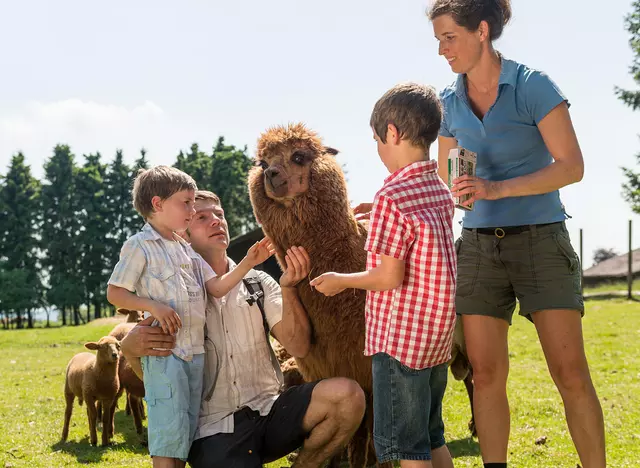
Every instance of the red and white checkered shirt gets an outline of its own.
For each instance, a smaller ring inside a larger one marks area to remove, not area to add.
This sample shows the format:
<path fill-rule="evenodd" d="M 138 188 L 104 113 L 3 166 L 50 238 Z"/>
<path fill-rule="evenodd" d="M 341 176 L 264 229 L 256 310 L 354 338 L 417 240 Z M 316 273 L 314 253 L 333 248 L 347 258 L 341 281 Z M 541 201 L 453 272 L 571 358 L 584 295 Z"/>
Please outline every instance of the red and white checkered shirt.
<path fill-rule="evenodd" d="M 386 353 L 408 367 L 418 369 L 436 366 L 449 360 L 455 323 L 455 298 L 457 262 L 452 231 L 454 208 L 451 192 L 438 176 L 436 161 L 421 161 L 406 166 L 387 177 L 383 186 L 375 196 L 370 217 L 369 233 L 365 248 L 368 252 L 367 270 L 380 265 L 381 254 L 406 261 L 404 282 L 393 291 L 367 291 L 365 356 L 381 352 Z"/>

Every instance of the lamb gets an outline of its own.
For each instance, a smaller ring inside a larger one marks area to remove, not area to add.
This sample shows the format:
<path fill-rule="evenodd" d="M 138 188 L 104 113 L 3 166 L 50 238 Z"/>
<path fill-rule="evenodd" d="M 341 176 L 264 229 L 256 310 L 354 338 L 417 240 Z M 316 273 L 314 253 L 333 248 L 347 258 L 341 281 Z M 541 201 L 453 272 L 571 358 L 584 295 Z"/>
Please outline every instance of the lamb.
<path fill-rule="evenodd" d="M 126 405 L 125 410 L 127 415 L 133 414 L 137 434 L 143 434 L 142 421 L 145 417 L 145 413 L 143 401 L 145 394 L 143 382 L 138 377 L 132 369 L 125 357 L 122 354 L 119 359 L 119 368 L 120 390 L 116 399 L 117 401 L 126 389 Z M 109 335 L 114 337 L 120 341 L 123 339 L 142 317 L 141 313 L 137 311 L 132 311 L 125 309 L 118 309 L 118 312 L 128 316 L 127 322 L 116 325 Z M 102 410 L 99 406 L 98 413 Z"/>
<path fill-rule="evenodd" d="M 121 386 L 116 398 L 118 399 L 126 389 L 126 394 L 127 404 L 126 402 L 127 414 L 133 414 L 135 428 L 137 433 L 142 436 L 143 432 L 142 420 L 145 418 L 145 414 L 143 400 L 145 393 L 144 384 L 137 376 L 122 353 L 119 359 L 119 369 L 118 373 Z"/>
<path fill-rule="evenodd" d="M 67 440 L 74 399 L 78 398 L 80 406 L 86 400 L 91 444 L 97 446 L 97 415 L 96 402 L 100 402 L 105 410 L 102 415 L 102 446 L 107 446 L 113 435 L 113 418 L 115 410 L 116 396 L 121 388 L 118 375 L 118 359 L 120 348 L 120 342 L 110 335 L 102 338 L 97 342 L 89 342 L 84 345 L 88 350 L 96 350 L 97 354 L 85 352 L 77 354 L 71 359 L 67 366 L 64 392 L 66 404 L 62 437 L 63 442 Z"/>
<path fill-rule="evenodd" d="M 291 387 L 304 383 L 304 380 L 299 370 L 295 360 L 278 341 L 274 339 L 272 342 L 272 346 L 276 356 L 280 364 L 284 379 L 284 388 L 285 390 Z"/>
<path fill-rule="evenodd" d="M 343 172 L 334 157 L 338 152 L 323 145 L 319 137 L 301 124 L 271 128 L 261 135 L 258 144 L 255 167 L 249 173 L 249 191 L 254 213 L 264 232 L 273 242 L 278 262 L 283 268 L 286 249 L 300 245 L 306 249 L 311 259 L 312 270 L 310 278 L 328 271 L 352 272 L 363 271 L 366 261 L 365 242 L 367 233 L 365 228 L 356 220 L 350 207 Z M 299 296 L 309 315 L 313 333 L 311 350 L 305 358 L 295 359 L 305 381 L 341 376 L 353 379 L 359 383 L 368 398 L 365 418 L 348 446 L 349 460 L 352 467 L 362 467 L 376 460 L 372 440 L 373 428 L 371 358 L 363 355 L 365 333 L 364 312 L 365 292 L 351 290 L 332 297 L 326 297 L 312 290 L 306 278 L 297 285 Z"/>

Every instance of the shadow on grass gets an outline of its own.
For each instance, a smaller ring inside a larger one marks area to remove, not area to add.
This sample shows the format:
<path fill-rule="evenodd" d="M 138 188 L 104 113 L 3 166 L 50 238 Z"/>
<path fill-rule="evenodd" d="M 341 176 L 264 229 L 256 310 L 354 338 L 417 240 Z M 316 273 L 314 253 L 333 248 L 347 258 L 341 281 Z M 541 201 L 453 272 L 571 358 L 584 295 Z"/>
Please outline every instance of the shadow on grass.
<path fill-rule="evenodd" d="M 455 458 L 471 456 L 480 456 L 480 447 L 478 443 L 471 437 L 467 438 L 454 440 L 448 442 L 447 445 L 451 454 L 452 458 L 456 459 Z"/>
<path fill-rule="evenodd" d="M 85 415 L 83 422 L 86 426 L 87 435 L 83 437 L 80 441 L 57 442 L 51 446 L 51 450 L 62 452 L 74 456 L 78 462 L 84 464 L 101 462 L 105 453 L 111 451 L 117 451 L 125 449 L 138 455 L 143 455 L 148 454 L 148 448 L 143 443 L 146 427 L 143 426 L 143 434 L 139 436 L 136 432 L 132 416 L 127 416 L 124 410 L 115 412 L 115 434 L 124 438 L 124 441 L 105 446 L 101 446 L 101 432 L 100 427 L 97 432 L 98 446 L 92 446 L 89 441 L 88 428 L 88 422 Z"/>

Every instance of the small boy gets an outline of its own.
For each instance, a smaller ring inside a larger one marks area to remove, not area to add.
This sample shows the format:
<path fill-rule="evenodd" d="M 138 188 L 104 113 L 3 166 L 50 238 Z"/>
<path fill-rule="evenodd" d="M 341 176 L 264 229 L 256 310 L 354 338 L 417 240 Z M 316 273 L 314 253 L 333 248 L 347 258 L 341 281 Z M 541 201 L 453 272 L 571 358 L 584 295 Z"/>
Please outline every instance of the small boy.
<path fill-rule="evenodd" d="M 374 429 L 374 443 L 379 463 L 400 459 L 402 467 L 454 467 L 445 443 L 442 402 L 447 380 L 447 369 L 456 317 L 454 305 L 456 260 L 452 229 L 454 206 L 450 191 L 438 176 L 437 162 L 429 160 L 429 147 L 436 140 L 441 120 L 441 106 L 433 88 L 411 83 L 394 86 L 376 103 L 370 121 L 380 158 L 391 174 L 377 193 L 371 206 L 368 237 L 365 247 L 368 252 L 367 271 L 348 274 L 330 272 L 315 278 L 310 284 L 329 297 L 349 288 L 367 289 L 365 354 L 372 357 Z"/>
<path fill-rule="evenodd" d="M 135 180 L 132 194 L 134 207 L 146 222 L 141 231 L 127 240 L 122 247 L 119 260 L 109 281 L 107 299 L 116 307 L 146 311 L 155 318 L 154 324 L 161 326 L 166 333 L 176 334 L 176 344 L 169 357 L 147 356 L 142 359 L 143 377 L 148 408 L 148 440 L 154 468 L 184 467 L 195 432 L 201 400 L 204 360 L 204 337 L 206 292 L 216 297 L 222 297 L 254 267 L 273 254 L 273 249 L 266 238 L 255 244 L 235 270 L 217 278 L 211 267 L 175 232 L 185 232 L 194 213 L 196 183 L 190 176 L 173 167 L 158 166 L 147 170 L 140 170 Z"/>

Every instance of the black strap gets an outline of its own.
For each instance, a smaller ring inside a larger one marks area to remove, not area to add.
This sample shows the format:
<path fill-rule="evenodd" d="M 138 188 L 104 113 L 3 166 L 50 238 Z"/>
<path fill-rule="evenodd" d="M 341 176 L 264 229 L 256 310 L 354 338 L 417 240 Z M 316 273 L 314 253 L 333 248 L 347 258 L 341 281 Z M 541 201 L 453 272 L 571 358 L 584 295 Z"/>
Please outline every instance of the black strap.
<path fill-rule="evenodd" d="M 284 391 L 284 377 L 278 360 L 270 343 L 270 329 L 264 308 L 264 293 L 261 282 L 257 277 L 243 278 L 243 282 L 249 293 L 249 297 L 247 299 L 248 304 L 251 305 L 257 303 L 262 315 L 267 347 L 268 347 L 271 361 L 279 382 L 280 382 L 280 392 Z"/>
<path fill-rule="evenodd" d="M 257 302 L 258 307 L 261 312 L 263 320 L 263 324 L 268 341 L 269 339 L 270 330 L 264 308 L 264 292 L 260 280 L 255 277 L 251 277 L 249 278 L 244 278 L 243 282 L 249 293 L 249 297 L 247 299 L 248 304 L 252 305 Z"/>

